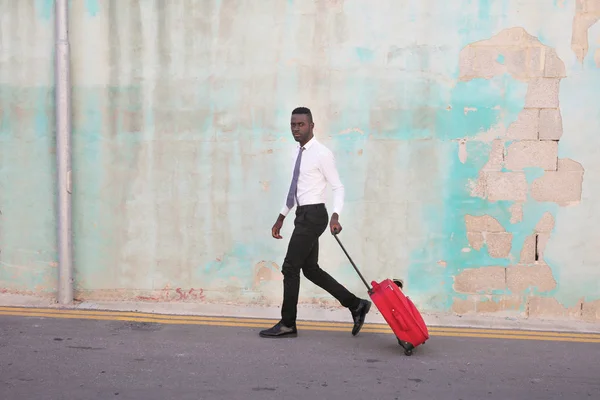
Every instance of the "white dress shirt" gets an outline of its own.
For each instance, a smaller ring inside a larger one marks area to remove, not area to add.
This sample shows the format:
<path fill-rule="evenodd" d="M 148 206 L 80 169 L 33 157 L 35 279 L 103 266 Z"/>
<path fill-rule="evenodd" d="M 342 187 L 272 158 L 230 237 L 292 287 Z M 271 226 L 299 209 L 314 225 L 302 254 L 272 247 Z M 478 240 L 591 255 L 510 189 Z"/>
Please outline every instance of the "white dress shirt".
<path fill-rule="evenodd" d="M 339 177 L 335 162 L 335 158 L 332 151 L 319 142 L 314 137 L 305 144 L 302 156 L 297 186 L 297 190 L 298 206 L 322 203 L 326 203 L 326 198 L 325 193 L 328 183 L 332 185 L 333 199 L 333 208 L 332 212 L 340 215 L 344 204 L 344 187 Z M 299 143 L 291 154 L 291 166 L 288 183 L 285 193 L 284 204 L 280 214 L 286 216 L 290 210 L 286 205 L 287 195 L 292 179 L 293 171 L 300 148 Z M 296 197 L 293 202 L 296 203 Z"/>

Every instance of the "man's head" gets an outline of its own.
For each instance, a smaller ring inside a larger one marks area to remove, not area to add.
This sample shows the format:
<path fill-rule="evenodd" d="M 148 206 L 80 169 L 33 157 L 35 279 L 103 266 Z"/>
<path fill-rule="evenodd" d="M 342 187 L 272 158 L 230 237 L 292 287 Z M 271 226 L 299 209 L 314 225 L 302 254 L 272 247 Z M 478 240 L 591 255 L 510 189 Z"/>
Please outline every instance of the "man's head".
<path fill-rule="evenodd" d="M 313 136 L 313 131 L 314 125 L 311 112 L 308 108 L 303 107 L 299 107 L 294 109 L 291 116 L 291 130 L 295 140 L 302 146 L 306 144 Z"/>

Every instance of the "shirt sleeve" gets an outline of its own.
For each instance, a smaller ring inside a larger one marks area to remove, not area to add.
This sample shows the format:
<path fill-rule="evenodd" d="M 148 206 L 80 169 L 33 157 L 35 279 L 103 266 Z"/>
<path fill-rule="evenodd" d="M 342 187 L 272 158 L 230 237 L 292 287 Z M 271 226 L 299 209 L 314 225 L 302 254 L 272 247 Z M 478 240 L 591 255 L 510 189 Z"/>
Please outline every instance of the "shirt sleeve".
<path fill-rule="evenodd" d="M 334 155 L 329 149 L 327 149 L 321 152 L 320 160 L 320 164 L 322 172 L 332 188 L 333 196 L 333 213 L 340 215 L 343 209 L 344 203 L 345 188 L 340 179 Z"/>
<path fill-rule="evenodd" d="M 286 206 L 287 201 L 284 201 L 284 204 L 281 210 L 280 209 L 280 214 L 284 216 L 285 218 L 289 212 L 290 210 L 291 209 Z M 287 200 L 287 196 L 286 195 L 286 200 Z"/>

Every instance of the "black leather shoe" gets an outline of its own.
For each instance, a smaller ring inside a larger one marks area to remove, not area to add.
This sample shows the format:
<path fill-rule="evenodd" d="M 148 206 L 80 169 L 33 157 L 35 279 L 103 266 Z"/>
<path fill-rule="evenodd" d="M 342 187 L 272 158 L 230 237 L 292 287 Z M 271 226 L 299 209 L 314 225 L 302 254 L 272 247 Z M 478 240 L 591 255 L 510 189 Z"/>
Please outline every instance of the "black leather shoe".
<path fill-rule="evenodd" d="M 260 337 L 269 338 L 295 337 L 297 337 L 297 330 L 295 326 L 291 327 L 288 327 L 282 324 L 281 321 L 269 329 L 263 330 L 259 333 Z"/>
<path fill-rule="evenodd" d="M 364 323 L 366 314 L 369 312 L 371 306 L 371 302 L 367 300 L 361 299 L 359 305 L 355 310 L 350 310 L 354 321 L 354 325 L 352 331 L 352 335 L 355 336 L 359 333 Z"/>

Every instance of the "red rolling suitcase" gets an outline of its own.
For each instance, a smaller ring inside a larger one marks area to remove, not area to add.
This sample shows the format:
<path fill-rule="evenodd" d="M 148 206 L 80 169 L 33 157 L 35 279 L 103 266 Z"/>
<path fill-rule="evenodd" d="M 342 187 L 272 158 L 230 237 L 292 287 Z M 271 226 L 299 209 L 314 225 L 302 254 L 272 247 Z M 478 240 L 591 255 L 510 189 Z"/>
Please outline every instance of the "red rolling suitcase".
<path fill-rule="evenodd" d="M 426 342 L 429 338 L 428 329 L 420 313 L 408 296 L 405 296 L 402 291 L 402 284 L 399 280 L 387 279 L 380 282 L 372 281 L 371 286 L 369 286 L 335 233 L 334 236 L 367 288 L 369 296 L 393 331 L 399 343 L 404 349 L 405 355 L 410 356 L 414 348 Z"/>

